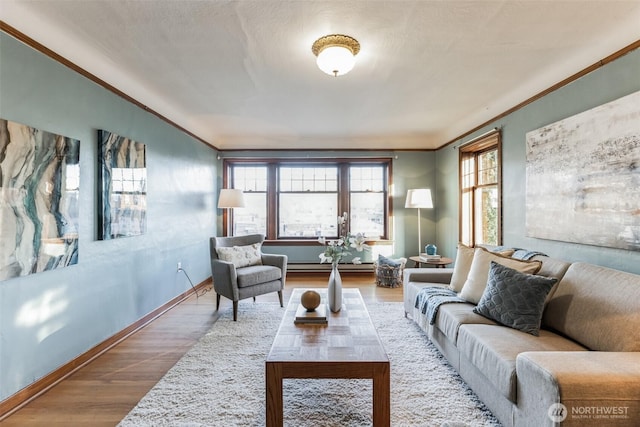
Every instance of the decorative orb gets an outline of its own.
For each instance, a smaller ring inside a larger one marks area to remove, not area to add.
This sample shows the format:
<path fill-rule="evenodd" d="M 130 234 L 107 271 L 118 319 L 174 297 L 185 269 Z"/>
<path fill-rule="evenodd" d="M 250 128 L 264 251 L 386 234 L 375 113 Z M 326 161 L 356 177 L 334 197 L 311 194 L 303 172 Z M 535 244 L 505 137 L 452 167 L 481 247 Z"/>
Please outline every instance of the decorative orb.
<path fill-rule="evenodd" d="M 313 311 L 320 305 L 321 299 L 320 295 L 317 291 L 309 290 L 303 293 L 301 297 L 301 303 L 303 307 L 307 309 L 307 311 Z"/>

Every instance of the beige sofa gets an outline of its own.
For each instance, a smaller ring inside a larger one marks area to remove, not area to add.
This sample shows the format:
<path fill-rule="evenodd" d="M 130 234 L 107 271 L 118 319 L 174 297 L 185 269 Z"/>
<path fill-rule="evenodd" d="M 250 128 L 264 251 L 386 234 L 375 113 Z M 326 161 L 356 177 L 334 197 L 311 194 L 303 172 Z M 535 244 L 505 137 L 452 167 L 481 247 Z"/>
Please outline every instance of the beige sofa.
<path fill-rule="evenodd" d="M 542 261 L 541 270 L 536 274 L 558 278 L 559 282 L 547 298 L 539 337 L 504 326 L 473 312 L 474 305 L 467 303 L 450 303 L 439 306 L 434 325 L 420 322 L 427 335 L 484 403 L 505 426 L 640 426 L 640 276 L 581 262 L 570 264 L 565 261 L 537 255 L 532 259 Z M 405 314 L 417 321 L 420 312 L 414 313 L 416 297 L 420 289 L 427 286 L 448 286 L 454 269 L 409 268 L 404 271 L 404 300 Z"/>

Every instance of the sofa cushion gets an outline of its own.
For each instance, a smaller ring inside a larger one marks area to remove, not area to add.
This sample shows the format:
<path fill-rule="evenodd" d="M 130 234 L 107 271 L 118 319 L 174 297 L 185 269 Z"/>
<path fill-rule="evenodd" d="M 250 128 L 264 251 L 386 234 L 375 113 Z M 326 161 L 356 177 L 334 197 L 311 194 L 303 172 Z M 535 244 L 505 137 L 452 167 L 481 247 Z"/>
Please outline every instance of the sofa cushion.
<path fill-rule="evenodd" d="M 474 249 L 459 242 L 457 250 L 452 278 L 449 288 L 456 292 L 460 292 L 466 280 L 472 264 L 474 252 Z"/>
<path fill-rule="evenodd" d="M 473 311 L 475 306 L 469 303 L 461 303 L 459 304 L 445 304 L 440 306 L 436 318 L 435 327 L 439 329 L 453 344 L 456 344 L 460 326 L 467 324 L 482 324 L 497 325 L 496 322 L 478 314 Z"/>
<path fill-rule="evenodd" d="M 572 341 L 550 331 L 541 330 L 540 335 L 536 336 L 503 326 L 495 325 L 467 324 L 460 327 L 457 344 L 460 353 L 479 370 L 483 373 L 501 395 L 516 403 L 516 359 L 518 354 L 527 351 L 586 351 L 587 349 Z"/>
<path fill-rule="evenodd" d="M 551 289 L 558 279 L 522 273 L 492 261 L 491 264 L 487 286 L 474 312 L 496 321 L 506 326 L 520 330 L 538 336 L 545 300 Z"/>
<path fill-rule="evenodd" d="M 613 352 L 620 351 L 640 351 L 640 339 L 638 333 L 640 329 L 640 275 L 633 274 L 581 262 L 577 262 L 570 266 L 547 305 L 543 317 L 543 324 L 577 341 L 592 350 Z"/>
<path fill-rule="evenodd" d="M 571 263 L 558 259 L 545 256 L 537 255 L 530 259 L 533 260 L 538 260 L 542 262 L 541 269 L 535 274 L 547 277 L 552 277 L 557 279 L 556 283 L 548 294 L 546 299 L 545 304 L 550 300 L 558 286 L 560 281 L 563 277 Z"/>
<path fill-rule="evenodd" d="M 451 280 L 450 289 L 459 293 L 462 289 L 470 271 L 475 251 L 474 248 L 467 246 L 462 243 L 458 243 L 457 253 L 455 261 L 454 270 Z M 508 257 L 514 253 L 514 249 L 505 249 L 501 247 L 500 248 L 488 249 L 492 252 Z"/>
<path fill-rule="evenodd" d="M 260 247 L 262 246 L 258 243 L 244 246 L 221 247 L 217 247 L 216 251 L 219 258 L 221 260 L 233 263 L 236 268 L 240 268 L 253 265 L 262 265 Z"/>
<path fill-rule="evenodd" d="M 265 265 L 255 265 L 242 268 L 237 270 L 237 283 L 239 288 L 253 286 L 257 284 L 263 284 L 271 281 L 280 280 L 282 277 L 282 270 L 277 267 Z"/>
<path fill-rule="evenodd" d="M 559 282 L 562 278 L 571 264 L 569 262 L 559 259 L 546 256 L 537 255 L 530 259 L 533 260 L 541 261 L 541 268 L 536 274 L 547 277 L 552 277 L 556 278 Z"/>
<path fill-rule="evenodd" d="M 539 261 L 524 261 L 506 257 L 479 247 L 475 249 L 474 256 L 469 274 L 459 295 L 464 299 L 472 303 L 477 304 L 482 296 L 487 283 L 490 265 L 491 260 L 524 273 L 535 274 L 540 268 L 542 263 Z"/>

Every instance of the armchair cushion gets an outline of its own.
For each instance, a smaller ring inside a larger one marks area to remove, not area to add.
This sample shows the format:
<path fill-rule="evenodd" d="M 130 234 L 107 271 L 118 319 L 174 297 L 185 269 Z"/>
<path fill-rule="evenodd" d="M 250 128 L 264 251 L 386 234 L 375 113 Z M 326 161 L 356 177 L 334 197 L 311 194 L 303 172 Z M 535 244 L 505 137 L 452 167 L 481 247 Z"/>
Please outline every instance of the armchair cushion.
<path fill-rule="evenodd" d="M 239 288 L 247 287 L 282 279 L 282 270 L 278 267 L 263 265 L 254 265 L 236 269 L 237 277 L 237 283 Z"/>
<path fill-rule="evenodd" d="M 250 266 L 262 264 L 261 252 L 259 243 L 256 243 L 244 246 L 218 247 L 215 249 L 220 260 L 227 261 L 233 263 L 236 268 L 240 268 Z"/>

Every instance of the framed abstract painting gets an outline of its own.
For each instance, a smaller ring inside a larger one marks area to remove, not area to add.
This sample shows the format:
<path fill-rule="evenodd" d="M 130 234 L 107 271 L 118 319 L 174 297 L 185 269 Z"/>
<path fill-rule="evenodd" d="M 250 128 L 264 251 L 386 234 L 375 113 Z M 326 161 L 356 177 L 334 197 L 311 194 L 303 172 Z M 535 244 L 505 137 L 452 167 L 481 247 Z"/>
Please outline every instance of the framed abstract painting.
<path fill-rule="evenodd" d="M 640 91 L 530 132 L 526 136 L 526 235 L 533 237 L 636 251 L 640 251 Z"/>
<path fill-rule="evenodd" d="M 80 172 L 79 163 L 80 141 L 15 122 L 0 119 L 0 280 L 4 280 L 68 266 L 78 262 L 78 217 Z"/>
<path fill-rule="evenodd" d="M 146 161 L 146 146 L 141 143 L 105 130 L 98 130 L 99 150 L 98 154 L 99 168 L 99 183 L 98 200 L 99 204 L 98 225 L 98 238 L 102 240 L 141 235 L 146 232 L 146 198 L 147 184 Z"/>

